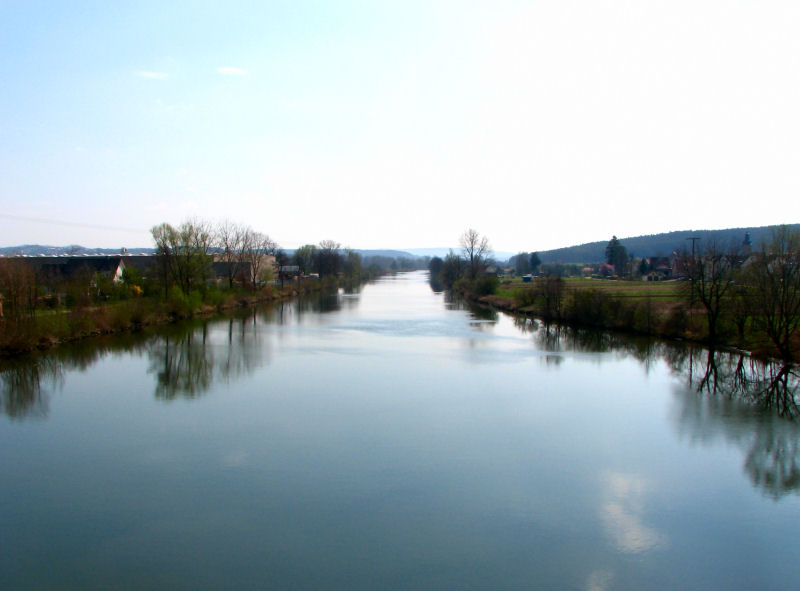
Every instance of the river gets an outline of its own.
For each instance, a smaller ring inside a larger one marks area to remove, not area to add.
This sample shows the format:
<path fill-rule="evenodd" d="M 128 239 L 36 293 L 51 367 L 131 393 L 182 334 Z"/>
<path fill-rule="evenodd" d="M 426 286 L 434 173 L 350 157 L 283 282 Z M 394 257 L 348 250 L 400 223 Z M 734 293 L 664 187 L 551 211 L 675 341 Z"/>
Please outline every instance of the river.
<path fill-rule="evenodd" d="M 467 306 L 431 289 L 423 272 L 390 276 L 355 291 L 284 303 L 272 308 L 88 342 L 0 365 L 0 533 L 0 589 L 571 589 L 591 591 L 626 589 L 789 589 L 800 581 L 800 429 L 796 415 L 797 376 L 738 356 L 673 344 L 549 326 Z"/>

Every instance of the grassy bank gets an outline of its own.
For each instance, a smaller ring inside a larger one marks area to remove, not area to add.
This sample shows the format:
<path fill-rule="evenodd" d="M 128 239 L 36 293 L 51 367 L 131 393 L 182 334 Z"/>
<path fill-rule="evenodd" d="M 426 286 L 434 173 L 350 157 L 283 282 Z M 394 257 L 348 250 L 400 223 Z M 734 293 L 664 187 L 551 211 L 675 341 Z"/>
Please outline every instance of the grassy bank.
<path fill-rule="evenodd" d="M 290 282 L 283 286 L 267 286 L 258 291 L 244 290 L 213 290 L 203 294 L 195 292 L 186 297 L 178 291 L 171 292 L 166 299 L 153 296 L 149 297 L 144 296 L 97 305 L 45 310 L 37 310 L 36 314 L 20 318 L 0 320 L 0 356 L 7 357 L 36 350 L 43 350 L 62 343 L 73 342 L 93 337 L 141 329 L 142 327 L 166 324 L 197 316 L 210 315 L 233 309 L 270 303 L 289 299 L 297 296 L 336 288 L 339 284 L 334 280 Z"/>

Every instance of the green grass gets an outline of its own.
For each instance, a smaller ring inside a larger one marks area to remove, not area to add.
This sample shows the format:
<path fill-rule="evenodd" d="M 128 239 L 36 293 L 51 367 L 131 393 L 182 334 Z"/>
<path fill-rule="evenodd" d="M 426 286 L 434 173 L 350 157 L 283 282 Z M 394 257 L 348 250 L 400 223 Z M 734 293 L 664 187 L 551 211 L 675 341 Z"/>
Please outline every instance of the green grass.
<path fill-rule="evenodd" d="M 682 294 L 682 283 L 674 281 L 658 282 L 648 282 L 633 280 L 616 280 L 577 278 L 564 279 L 566 291 L 574 291 L 592 289 L 626 299 L 648 299 L 666 302 L 680 301 Z M 535 279 L 529 283 L 523 283 L 520 277 L 502 279 L 496 295 L 512 298 L 522 290 L 532 289 L 539 279 Z"/>

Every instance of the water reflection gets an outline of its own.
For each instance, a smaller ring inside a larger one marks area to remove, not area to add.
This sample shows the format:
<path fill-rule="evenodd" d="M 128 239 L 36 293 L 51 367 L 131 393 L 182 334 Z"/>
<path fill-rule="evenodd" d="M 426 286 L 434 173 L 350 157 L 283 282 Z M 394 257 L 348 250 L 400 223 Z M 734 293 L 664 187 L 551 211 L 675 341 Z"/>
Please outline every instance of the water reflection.
<path fill-rule="evenodd" d="M 777 588 L 795 575 L 793 524 L 797 517 L 799 422 L 794 420 L 797 374 L 746 357 L 687 346 L 507 317 L 451 299 L 446 304 L 460 312 L 444 312 L 443 298 L 387 278 L 359 304 L 359 294 L 345 290 L 322 297 L 70 347 L 0 367 L 2 410 L 14 420 L 53 415 L 49 424 L 9 424 L 3 429 L 5 530 L 14 543 L 0 566 L 0 588 L 53 587 L 52 581 L 83 573 L 75 586 L 105 588 L 145 564 L 155 565 L 165 588 L 178 579 L 193 588 L 241 587 L 262 577 L 286 588 L 307 572 L 300 586 L 378 588 L 414 586 L 519 588 L 533 581 L 546 588 L 642 589 L 659 580 L 667 588 Z M 357 304 L 354 314 L 330 313 Z M 542 359 L 560 366 L 543 372 Z M 429 583 L 426 572 L 442 573 Z"/>
<path fill-rule="evenodd" d="M 659 352 L 656 341 L 648 338 L 638 338 L 616 333 L 566 326 L 551 322 L 525 317 L 515 317 L 513 320 L 515 327 L 523 333 L 532 335 L 537 348 L 547 352 L 556 353 L 572 352 L 589 353 L 602 353 L 615 352 L 632 356 L 641 361 L 651 362 Z"/>
<path fill-rule="evenodd" d="M 797 399 L 799 383 L 797 369 L 790 365 L 758 361 L 744 355 L 708 350 L 704 361 L 700 363 L 693 356 L 688 362 L 690 384 L 694 386 L 697 391 L 736 397 L 760 408 L 773 410 L 780 416 L 788 418 L 797 418 L 800 414 Z"/>
<path fill-rule="evenodd" d="M 207 391 L 213 382 L 213 353 L 207 345 L 207 331 L 205 326 L 200 329 L 189 331 L 184 335 L 177 337 L 166 335 L 163 339 L 159 339 L 148 352 L 150 364 L 148 372 L 156 375 L 157 382 L 154 395 L 160 399 L 171 400 L 179 396 L 193 398 Z"/>
<path fill-rule="evenodd" d="M 606 528 L 618 551 L 628 554 L 640 554 L 651 550 L 666 543 L 666 536 L 644 523 L 645 507 L 645 499 L 649 491 L 649 484 L 639 475 L 610 472 L 605 475 L 602 490 L 604 498 L 602 505 L 602 518 Z"/>
<path fill-rule="evenodd" d="M 676 390 L 678 405 L 675 412 L 675 421 L 679 434 L 698 442 L 709 443 L 720 437 L 740 448 L 745 456 L 743 468 L 753 485 L 769 497 L 776 499 L 788 494 L 800 492 L 800 426 L 797 422 L 798 414 L 797 394 L 800 383 L 796 367 L 754 360 L 744 355 L 710 350 L 706 352 L 690 350 L 677 367 L 685 377 L 687 387 Z"/>
<path fill-rule="evenodd" d="M 149 364 L 148 370 L 156 379 L 154 393 L 157 399 L 195 398 L 207 392 L 217 380 L 231 380 L 250 373 L 270 362 L 269 342 L 258 326 L 263 325 L 302 323 L 308 318 L 316 324 L 325 324 L 326 314 L 356 307 L 362 286 L 349 286 L 337 291 L 319 293 L 270 306 L 249 310 L 221 319 L 199 319 L 157 328 L 81 341 L 73 345 L 63 346 L 48 352 L 0 362 L 0 411 L 13 419 L 42 418 L 48 416 L 51 393 L 63 385 L 64 375 L 71 371 L 84 371 L 106 356 L 132 353 L 147 356 Z"/>
<path fill-rule="evenodd" d="M 685 386 L 679 388 L 679 406 L 674 418 L 678 432 L 695 440 L 710 441 L 719 436 L 737 444 L 743 450 L 745 471 L 754 486 L 773 498 L 800 491 L 800 433 L 798 397 L 800 390 L 800 378 L 797 367 L 774 362 L 754 359 L 742 353 L 718 351 L 646 338 L 631 338 L 624 335 L 562 326 L 527 318 L 514 318 L 514 324 L 523 333 L 530 334 L 539 350 L 555 354 L 545 356 L 546 363 L 558 365 L 564 361 L 564 352 L 611 353 L 637 359 L 647 372 L 662 361 Z M 632 523 L 617 503 L 610 503 L 606 517 L 615 516 L 628 523 Z M 640 541 L 655 540 L 652 535 L 633 536 Z M 632 538 L 620 535 L 620 540 Z"/>
<path fill-rule="evenodd" d="M 563 353 L 615 353 L 619 357 L 632 357 L 641 362 L 647 373 L 655 362 L 667 355 L 668 346 L 664 343 L 648 337 L 638 337 L 611 332 L 565 326 L 552 322 L 523 317 L 515 317 L 513 320 L 515 327 L 523 333 L 531 335 L 538 350 L 553 354 L 545 356 L 545 361 L 549 364 L 559 365 L 564 359 Z"/>
<path fill-rule="evenodd" d="M 0 411 L 13 419 L 42 418 L 48 416 L 50 396 L 62 387 L 67 373 L 76 371 L 83 372 L 103 358 L 121 354 L 147 355 L 150 372 L 156 376 L 155 397 L 167 400 L 180 396 L 193 397 L 201 395 L 212 385 L 215 374 L 228 380 L 253 370 L 268 359 L 262 348 L 254 318 L 250 315 L 219 321 L 195 321 L 162 327 L 158 331 L 148 330 L 96 339 L 62 347 L 46 353 L 6 361 L 0 365 Z M 225 347 L 216 347 L 211 344 L 220 341 L 208 338 L 213 326 L 215 334 L 225 335 Z"/>
<path fill-rule="evenodd" d="M 153 342 L 147 351 L 149 362 L 148 372 L 156 376 L 155 396 L 159 399 L 170 400 L 177 398 L 195 398 L 206 393 L 217 379 L 230 380 L 249 374 L 270 361 L 271 356 L 267 346 L 264 333 L 260 331 L 256 310 L 245 315 L 230 318 L 224 321 L 204 322 L 201 326 L 193 327 L 178 326 Z"/>
<path fill-rule="evenodd" d="M 325 324 L 327 316 L 332 313 L 356 308 L 359 304 L 361 286 L 351 286 L 337 290 L 318 293 L 296 298 L 290 301 L 279 302 L 272 306 L 261 308 L 256 313 L 259 319 L 265 323 L 278 325 L 303 324 L 308 320 L 315 324 Z"/>
<path fill-rule="evenodd" d="M 43 418 L 47 416 L 49 409 L 49 401 L 51 392 L 63 386 L 63 372 L 60 364 L 51 359 L 46 358 L 36 362 L 30 362 L 26 360 L 6 363 L 0 369 L 0 412 L 4 413 L 13 420 L 18 420 L 28 418 Z"/>
<path fill-rule="evenodd" d="M 532 341 L 531 350 L 542 350 L 545 363 L 558 367 L 571 353 L 606 354 L 638 360 L 646 372 L 663 363 L 679 383 L 672 420 L 680 436 L 701 442 L 721 437 L 742 449 L 745 471 L 753 485 L 775 499 L 800 490 L 800 433 L 798 397 L 800 378 L 796 367 L 755 360 L 745 355 L 599 331 L 566 327 L 518 316 L 512 324 Z M 359 306 L 359 289 L 348 289 L 296 300 L 211 321 L 202 320 L 84 342 L 48 353 L 0 363 L 0 411 L 13 420 L 47 417 L 52 394 L 61 388 L 70 371 L 83 371 L 104 357 L 132 353 L 145 358 L 154 381 L 153 394 L 158 400 L 192 399 L 205 395 L 217 381 L 229 382 L 250 374 L 272 361 L 272 347 L 290 333 L 274 329 L 281 325 L 341 323 L 341 317 L 330 313 Z M 471 356 L 472 363 L 503 359 L 509 350 L 494 346 L 490 335 L 501 319 L 496 311 L 473 305 L 452 294 L 444 294 L 446 308 L 470 312 L 468 350 L 491 350 L 492 356 Z M 615 492 L 608 504 L 607 518 L 631 524 L 631 513 Z M 405 326 L 411 336 L 428 335 L 432 323 L 399 323 L 393 320 L 387 323 L 395 332 Z M 360 331 L 374 322 L 354 324 Z M 601 364 L 608 357 L 588 357 Z M 647 540 L 656 538 L 637 534 L 636 539 Z M 631 539 L 628 534 L 618 536 L 620 540 Z"/>
<path fill-rule="evenodd" d="M 449 310 L 467 311 L 470 316 L 469 326 L 481 330 L 485 330 L 498 323 L 500 317 L 499 313 L 493 308 L 477 304 L 465 299 L 456 293 L 448 291 L 444 295 L 445 307 Z"/>
<path fill-rule="evenodd" d="M 440 293 L 444 292 L 446 288 L 442 282 L 433 276 L 429 277 L 429 285 L 431 289 L 434 293 Z"/>
<path fill-rule="evenodd" d="M 63 387 L 66 373 L 73 370 L 84 371 L 106 356 L 115 354 L 141 351 L 147 340 L 145 333 L 131 333 L 123 335 L 97 338 L 90 343 L 86 341 L 69 346 L 64 346 L 44 354 L 28 355 L 0 361 L 0 411 L 11 419 L 20 420 L 31 418 L 46 418 L 49 413 L 49 402 L 53 393 Z"/>
<path fill-rule="evenodd" d="M 301 324 L 307 319 L 323 325 L 328 313 L 357 307 L 361 286 L 350 286 L 337 291 L 318 293 L 273 306 L 247 310 L 222 319 L 199 319 L 161 327 L 82 341 L 43 353 L 0 362 L 0 412 L 13 419 L 43 418 L 48 415 L 50 398 L 53 392 L 62 386 L 65 374 L 72 371 L 85 371 L 100 360 L 110 355 L 129 354 L 145 355 L 149 363 L 148 372 L 155 376 L 154 396 L 159 399 L 196 398 L 207 392 L 217 379 L 229 381 L 251 373 L 270 361 L 269 341 L 259 327 L 265 325 Z"/>

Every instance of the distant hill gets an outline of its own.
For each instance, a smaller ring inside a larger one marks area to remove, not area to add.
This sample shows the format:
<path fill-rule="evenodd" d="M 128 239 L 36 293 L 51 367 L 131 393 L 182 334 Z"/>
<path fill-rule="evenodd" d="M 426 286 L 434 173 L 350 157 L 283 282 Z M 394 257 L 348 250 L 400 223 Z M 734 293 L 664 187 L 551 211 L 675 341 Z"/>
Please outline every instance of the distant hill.
<path fill-rule="evenodd" d="M 419 255 L 414 255 L 406 251 L 386 249 L 351 249 L 355 252 L 359 254 L 364 258 L 375 257 L 379 257 L 393 259 L 415 259 Z M 283 250 L 286 255 L 292 257 L 297 249 L 287 248 Z"/>
<path fill-rule="evenodd" d="M 719 230 L 687 230 L 625 238 L 619 237 L 620 243 L 626 248 L 628 253 L 636 257 L 669 256 L 673 251 L 690 247 L 689 237 L 700 237 L 696 247 L 701 248 L 703 244 L 713 240 L 724 246 L 732 243 L 741 244 L 749 231 L 753 248 L 757 247 L 760 243 L 769 241 L 771 232 L 776 226 L 771 226 L 734 228 Z M 542 263 L 591 263 L 603 261 L 608 240 L 582 244 L 574 246 L 538 252 Z M 800 224 L 787 224 L 791 227 L 800 230 Z"/>
<path fill-rule="evenodd" d="M 402 258 L 413 259 L 422 255 L 415 255 L 405 251 L 395 250 L 385 250 L 375 249 L 371 250 L 357 249 L 353 249 L 363 257 L 382 257 L 395 259 L 396 258 Z"/>
<path fill-rule="evenodd" d="M 415 257 L 422 257 L 427 256 L 432 257 L 437 256 L 442 258 L 447 255 L 451 248 L 443 247 L 433 247 L 429 248 L 414 248 L 404 249 L 404 251 L 410 254 Z M 454 248 L 453 250 L 458 250 Z"/>
<path fill-rule="evenodd" d="M 437 256 L 443 259 L 451 250 L 458 254 L 462 251 L 460 247 L 432 247 L 430 248 L 413 248 L 405 249 L 405 252 L 410 253 L 415 257 L 419 257 L 428 256 L 432 257 Z M 506 260 L 517 253 L 502 251 L 493 251 L 492 256 L 499 261 Z"/>

